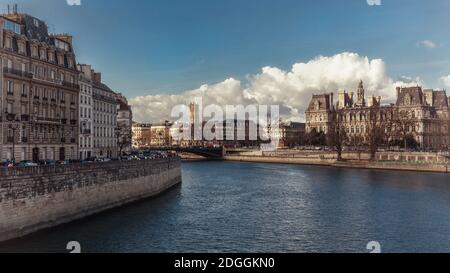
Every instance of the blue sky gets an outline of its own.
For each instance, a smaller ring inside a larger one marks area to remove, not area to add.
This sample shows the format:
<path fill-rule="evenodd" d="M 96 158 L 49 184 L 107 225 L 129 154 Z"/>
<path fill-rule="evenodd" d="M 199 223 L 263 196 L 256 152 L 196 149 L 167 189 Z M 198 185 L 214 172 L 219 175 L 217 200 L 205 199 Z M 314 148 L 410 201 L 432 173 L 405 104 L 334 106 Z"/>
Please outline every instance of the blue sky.
<path fill-rule="evenodd" d="M 115 90 L 120 91 L 131 97 L 150 94 L 173 93 L 196 88 L 205 83 L 215 83 L 231 77 L 244 81 L 247 75 L 257 74 L 265 66 L 275 66 L 288 71 L 295 62 L 306 62 L 319 55 L 329 56 L 343 52 L 354 52 L 364 56 L 383 59 L 386 64 L 389 76 L 395 79 L 401 76 L 421 77 L 431 87 L 445 87 L 437 79 L 450 73 L 450 36 L 448 30 L 450 26 L 450 0 L 382 0 L 382 6 L 369 6 L 365 0 L 342 0 L 338 1 L 322 0 L 307 1 L 293 0 L 94 0 L 82 0 L 82 6 L 68 6 L 65 0 L 20 0 L 10 1 L 0 0 L 1 7 L 4 11 L 8 3 L 19 3 L 19 11 L 29 13 L 45 20 L 53 32 L 67 32 L 73 35 L 78 62 L 93 64 L 94 68 L 102 72 L 105 82 Z M 418 43 L 425 40 L 430 42 L 427 47 Z"/>

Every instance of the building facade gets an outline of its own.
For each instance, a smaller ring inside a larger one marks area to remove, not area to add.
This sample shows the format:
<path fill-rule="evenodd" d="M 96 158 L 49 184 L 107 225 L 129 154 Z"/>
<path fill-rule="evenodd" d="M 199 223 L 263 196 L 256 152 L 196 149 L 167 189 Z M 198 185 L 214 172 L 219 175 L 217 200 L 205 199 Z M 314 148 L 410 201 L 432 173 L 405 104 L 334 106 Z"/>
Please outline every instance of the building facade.
<path fill-rule="evenodd" d="M 93 85 L 93 106 L 94 128 L 94 157 L 103 158 L 115 157 L 118 152 L 118 144 L 116 132 L 117 122 L 117 104 L 116 95 L 106 84 L 102 83 L 101 73 L 92 71 Z"/>
<path fill-rule="evenodd" d="M 9 160 L 19 161 L 24 160 L 65 160 L 78 158 L 79 94 L 78 74 L 71 36 L 66 34 L 50 34 L 46 25 L 42 20 L 26 14 L 21 14 L 16 12 L 0 15 L 0 59 L 1 63 L 0 78 L 0 105 L 2 109 L 0 123 L 0 157 L 2 161 Z"/>
<path fill-rule="evenodd" d="M 132 129 L 132 147 L 136 149 L 142 148 L 146 148 L 150 147 L 151 139 L 151 130 L 152 124 L 138 123 L 133 122 Z"/>
<path fill-rule="evenodd" d="M 132 119 L 133 119 L 131 106 L 129 105 L 126 97 L 119 93 L 116 95 L 117 107 L 117 125 L 116 134 L 118 143 L 119 153 L 127 153 L 131 151 L 132 147 Z"/>
<path fill-rule="evenodd" d="M 415 141 L 419 149 L 430 150 L 445 150 L 449 148 L 450 140 L 450 115 L 449 100 L 445 91 L 437 90 L 423 90 L 420 86 L 406 88 L 400 87 L 396 88 L 397 98 L 395 103 L 388 105 L 381 105 L 381 97 L 366 97 L 362 80 L 358 86 L 356 96 L 351 92 L 342 91 L 338 92 L 338 100 L 335 106 L 333 100 L 333 93 L 317 95 L 313 95 L 306 113 L 306 133 L 314 132 L 328 134 L 331 130 L 335 130 L 338 122 L 344 128 L 348 141 L 353 145 L 367 145 L 369 140 L 371 120 L 383 125 L 388 142 L 401 141 L 408 137 Z"/>
<path fill-rule="evenodd" d="M 80 123 L 79 134 L 79 157 L 82 161 L 87 158 L 91 158 L 94 154 L 93 147 L 93 128 L 94 124 L 93 113 L 93 101 L 92 72 L 91 65 L 80 64 L 76 66 L 80 72 L 79 81 L 80 88 L 79 101 L 79 119 Z"/>
<path fill-rule="evenodd" d="M 150 146 L 157 147 L 164 147 L 171 146 L 172 144 L 172 140 L 171 131 L 172 123 L 171 123 L 167 121 L 165 123 L 161 124 L 152 125 L 151 128 L 151 135 Z"/>

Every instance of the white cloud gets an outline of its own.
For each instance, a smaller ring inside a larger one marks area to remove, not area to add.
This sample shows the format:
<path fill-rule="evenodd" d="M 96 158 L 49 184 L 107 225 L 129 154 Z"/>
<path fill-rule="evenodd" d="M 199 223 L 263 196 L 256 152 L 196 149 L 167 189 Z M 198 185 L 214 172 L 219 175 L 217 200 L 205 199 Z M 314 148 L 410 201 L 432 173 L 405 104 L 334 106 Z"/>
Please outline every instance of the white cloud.
<path fill-rule="evenodd" d="M 450 75 L 446 75 L 448 76 L 441 77 L 440 79 L 445 85 L 447 89 L 450 89 Z"/>
<path fill-rule="evenodd" d="M 429 40 L 422 40 L 424 41 L 419 41 L 417 44 L 418 47 L 428 48 L 430 49 L 438 47 L 436 46 L 438 45 L 434 42 Z"/>
<path fill-rule="evenodd" d="M 139 122 L 157 122 L 170 118 L 170 112 L 173 106 L 179 104 L 188 104 L 197 96 L 202 96 L 204 105 L 215 103 L 222 106 L 228 104 L 242 104 L 246 105 L 254 103 L 259 104 L 280 104 L 281 114 L 285 119 L 303 120 L 304 112 L 310 101 L 312 94 L 316 94 L 334 92 L 335 94 L 340 90 L 355 91 L 360 80 L 364 81 L 366 95 L 381 95 L 384 103 L 394 102 L 395 96 L 395 86 L 422 85 L 421 79 L 404 77 L 394 82 L 386 73 L 386 67 L 384 61 L 380 59 L 372 59 L 353 53 L 344 52 L 330 57 L 320 56 L 305 63 L 295 63 L 289 71 L 274 67 L 263 67 L 260 73 L 248 77 L 248 84 L 245 88 L 238 80 L 231 78 L 213 85 L 204 85 L 197 89 L 183 92 L 177 95 L 153 95 L 137 97 L 130 100 L 135 120 Z"/>

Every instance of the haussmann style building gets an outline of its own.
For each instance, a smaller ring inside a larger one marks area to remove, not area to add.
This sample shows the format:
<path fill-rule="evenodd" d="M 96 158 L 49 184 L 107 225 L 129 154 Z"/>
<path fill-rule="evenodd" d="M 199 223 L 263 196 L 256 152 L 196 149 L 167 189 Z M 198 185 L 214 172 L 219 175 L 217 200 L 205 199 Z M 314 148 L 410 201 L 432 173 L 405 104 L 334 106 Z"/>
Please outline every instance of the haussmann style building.
<path fill-rule="evenodd" d="M 9 160 L 65 160 L 78 158 L 79 114 L 79 89 L 75 55 L 72 44 L 72 37 L 67 34 L 50 34 L 46 24 L 41 20 L 32 16 L 15 11 L 11 13 L 0 15 L 0 64 L 2 68 L 0 72 L 0 105 L 1 109 L 0 118 L 0 157 L 2 161 Z"/>

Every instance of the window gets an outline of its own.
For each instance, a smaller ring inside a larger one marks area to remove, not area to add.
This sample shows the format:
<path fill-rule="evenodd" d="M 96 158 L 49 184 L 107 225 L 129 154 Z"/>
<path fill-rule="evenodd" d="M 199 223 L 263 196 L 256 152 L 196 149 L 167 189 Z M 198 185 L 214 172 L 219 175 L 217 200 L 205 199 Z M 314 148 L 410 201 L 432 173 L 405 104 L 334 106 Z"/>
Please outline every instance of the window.
<path fill-rule="evenodd" d="M 20 34 L 21 34 L 21 26 L 18 24 L 8 20 L 5 20 L 4 27 L 6 29 L 15 33 Z"/>
<path fill-rule="evenodd" d="M 33 23 L 35 27 L 39 27 L 40 23 L 39 25 L 39 20 L 38 20 L 35 18 L 33 18 Z"/>
<path fill-rule="evenodd" d="M 14 93 L 14 85 L 12 81 L 7 81 L 7 93 L 11 95 Z"/>
<path fill-rule="evenodd" d="M 22 115 L 26 115 L 27 113 L 27 109 L 26 104 L 22 104 L 21 107 L 21 113 Z"/>
<path fill-rule="evenodd" d="M 26 84 L 22 84 L 21 93 L 22 96 L 27 96 L 27 85 Z"/>

